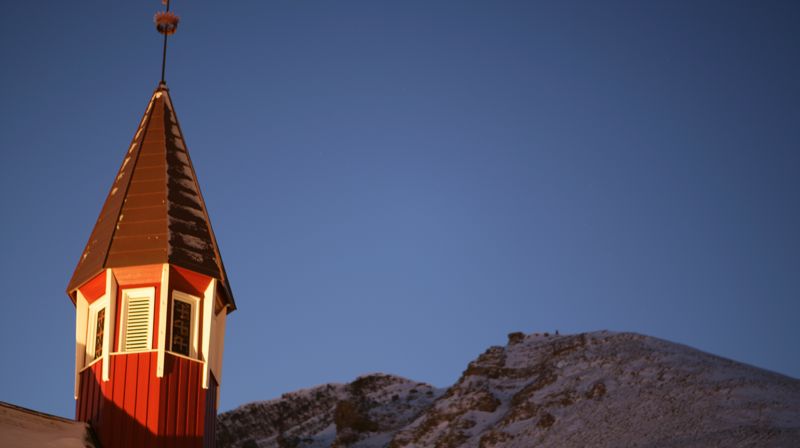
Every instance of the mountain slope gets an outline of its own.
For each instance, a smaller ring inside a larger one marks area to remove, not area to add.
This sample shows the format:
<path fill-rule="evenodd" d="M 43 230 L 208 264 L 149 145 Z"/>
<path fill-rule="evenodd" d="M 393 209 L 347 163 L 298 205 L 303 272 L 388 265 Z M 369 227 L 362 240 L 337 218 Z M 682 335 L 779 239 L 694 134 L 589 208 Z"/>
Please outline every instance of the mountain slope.
<path fill-rule="evenodd" d="M 253 448 L 258 447 L 279 447 L 386 446 L 394 433 L 406 426 L 431 405 L 442 392 L 426 384 L 414 382 L 400 377 L 382 374 L 365 375 L 348 384 L 329 384 L 285 394 L 279 399 L 248 404 L 218 416 L 217 439 L 219 447 Z"/>
<path fill-rule="evenodd" d="M 632 333 L 597 332 L 565 336 L 512 333 L 506 347 L 491 347 L 468 366 L 457 383 L 442 393 L 427 385 L 385 375 L 365 376 L 348 385 L 328 385 L 286 395 L 277 400 L 250 404 L 219 416 L 220 447 L 304 447 L 339 446 L 368 447 L 582 447 L 709 447 L 781 447 L 800 446 L 800 381 L 702 352 L 685 346 Z"/>

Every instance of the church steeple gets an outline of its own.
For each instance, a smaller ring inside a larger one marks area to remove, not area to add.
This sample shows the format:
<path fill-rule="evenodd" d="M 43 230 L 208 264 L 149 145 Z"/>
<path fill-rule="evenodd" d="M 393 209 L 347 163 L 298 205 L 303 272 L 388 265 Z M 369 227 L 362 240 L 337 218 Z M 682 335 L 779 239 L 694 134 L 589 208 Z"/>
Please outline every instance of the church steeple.
<path fill-rule="evenodd" d="M 237 309 L 197 179 L 166 83 L 162 79 L 153 93 L 119 169 L 89 239 L 66 290 L 76 307 L 75 395 L 77 420 L 89 422 L 103 447 L 213 447 L 227 314 Z M 168 9 L 155 17 L 157 30 L 164 35 L 164 62 L 166 58 L 166 37 L 175 31 L 179 19 Z"/>
<path fill-rule="evenodd" d="M 226 305 L 235 308 L 234 300 L 206 208 L 166 84 L 159 84 L 152 96 L 107 197 L 85 249 L 80 258 L 66 291 L 73 299 L 76 288 L 107 268 L 164 263 L 182 267 L 218 279 Z"/>

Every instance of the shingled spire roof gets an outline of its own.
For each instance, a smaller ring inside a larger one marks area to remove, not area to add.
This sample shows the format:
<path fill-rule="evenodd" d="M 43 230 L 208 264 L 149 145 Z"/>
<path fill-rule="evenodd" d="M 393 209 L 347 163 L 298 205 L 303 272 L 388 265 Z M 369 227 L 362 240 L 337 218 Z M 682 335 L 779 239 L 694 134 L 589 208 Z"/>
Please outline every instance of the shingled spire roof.
<path fill-rule="evenodd" d="M 97 221 L 67 288 L 67 292 L 72 298 L 75 290 L 106 268 L 168 263 L 218 279 L 225 300 L 235 310 L 235 303 L 205 205 L 167 87 L 162 82 L 154 92 L 101 211 Z"/>

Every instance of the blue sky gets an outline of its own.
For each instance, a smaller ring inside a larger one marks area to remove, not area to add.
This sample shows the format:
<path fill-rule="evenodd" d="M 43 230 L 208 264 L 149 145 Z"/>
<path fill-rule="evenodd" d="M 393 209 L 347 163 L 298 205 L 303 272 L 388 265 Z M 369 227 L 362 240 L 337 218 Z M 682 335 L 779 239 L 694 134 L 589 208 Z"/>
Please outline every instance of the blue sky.
<path fill-rule="evenodd" d="M 330 381 L 350 381 L 358 375 L 381 370 L 444 386 L 456 380 L 468 362 L 490 345 L 504 344 L 507 332 L 616 330 L 642 332 L 800 378 L 800 175 L 800 3 L 789 1 L 746 2 L 330 1 L 175 1 L 172 7 L 183 19 L 171 45 L 166 78 L 203 190 L 239 307 L 228 322 L 221 409 Z M 2 117 L 0 124 L 0 227 L 6 254 L 0 261 L 5 307 L 0 316 L 0 400 L 72 417 L 74 310 L 64 290 L 159 75 L 161 42 L 151 23 L 160 1 L 116 2 L 3 2 L 0 30 Z"/>

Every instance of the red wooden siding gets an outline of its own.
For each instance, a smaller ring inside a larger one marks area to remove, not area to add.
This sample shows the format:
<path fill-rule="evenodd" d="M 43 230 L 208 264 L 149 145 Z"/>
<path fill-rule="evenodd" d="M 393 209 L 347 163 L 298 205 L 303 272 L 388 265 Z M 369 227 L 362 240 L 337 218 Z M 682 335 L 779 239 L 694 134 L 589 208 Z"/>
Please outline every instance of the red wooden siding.
<path fill-rule="evenodd" d="M 202 388 L 202 363 L 166 353 L 164 378 L 156 378 L 157 351 L 127 354 L 113 355 L 110 364 L 110 381 L 102 383 L 101 376 L 102 362 L 98 362 L 81 372 L 79 396 L 76 408 L 76 420 L 91 422 L 103 448 L 133 448 L 144 447 L 167 448 L 205 448 L 214 446 L 216 411 L 216 381 L 211 377 L 208 390 Z"/>
<path fill-rule="evenodd" d="M 78 289 L 87 301 L 90 304 L 102 296 L 105 292 L 106 283 L 105 285 L 106 278 L 105 271 L 103 271 L 92 279 L 87 282 Z"/>
<path fill-rule="evenodd" d="M 212 278 L 201 274 L 200 274 L 175 266 L 170 266 L 170 287 L 195 296 L 202 297 Z"/>
<path fill-rule="evenodd" d="M 205 438 L 203 448 L 215 448 L 216 435 L 217 405 L 216 401 L 218 384 L 213 375 L 210 375 L 209 380 L 209 386 L 206 391 L 205 406 Z M 198 416 L 201 411 L 198 407 Z"/>
<path fill-rule="evenodd" d="M 149 265 L 130 267 L 124 267 L 112 268 L 118 285 L 125 287 L 132 287 L 129 285 L 137 285 L 155 283 L 160 283 L 162 272 L 162 264 L 152 264 L 154 265 Z"/>
<path fill-rule="evenodd" d="M 98 420 L 102 409 L 103 399 L 102 401 L 101 377 L 102 362 L 97 362 L 80 373 L 80 383 L 79 396 L 76 405 L 76 418 L 77 420 L 94 422 Z"/>

